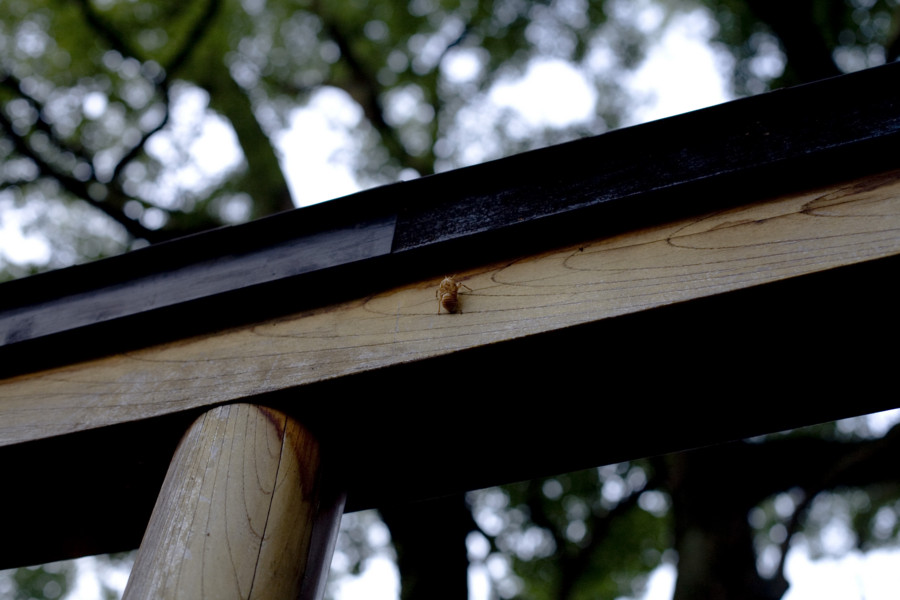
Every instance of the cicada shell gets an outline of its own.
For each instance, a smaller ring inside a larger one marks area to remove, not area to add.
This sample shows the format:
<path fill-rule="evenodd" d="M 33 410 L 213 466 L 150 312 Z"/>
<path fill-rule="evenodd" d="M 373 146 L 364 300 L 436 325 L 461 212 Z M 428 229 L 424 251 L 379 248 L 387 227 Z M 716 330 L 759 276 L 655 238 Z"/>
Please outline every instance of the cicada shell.
<path fill-rule="evenodd" d="M 460 288 L 463 287 L 470 291 L 473 291 L 469 287 L 462 283 L 455 280 L 453 276 L 446 276 L 442 281 L 435 295 L 438 301 L 438 314 L 440 314 L 442 306 L 448 313 L 460 312 L 459 293 Z"/>

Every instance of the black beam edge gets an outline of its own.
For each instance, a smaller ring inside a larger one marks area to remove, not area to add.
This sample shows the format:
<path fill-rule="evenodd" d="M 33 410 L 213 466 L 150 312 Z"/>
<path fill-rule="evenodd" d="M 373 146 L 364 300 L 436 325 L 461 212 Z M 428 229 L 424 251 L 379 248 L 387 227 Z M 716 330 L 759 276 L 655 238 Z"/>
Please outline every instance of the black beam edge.
<path fill-rule="evenodd" d="M 218 229 L 91 263 L 3 283 L 0 288 L 0 377 L 241 324 L 380 290 L 414 278 L 440 275 L 466 266 L 589 239 L 700 212 L 737 205 L 762 196 L 793 191 L 896 167 L 896 145 L 900 135 L 900 108 L 895 90 L 900 64 L 893 64 L 727 103 L 702 110 L 416 180 L 392 184 L 241 225 Z"/>

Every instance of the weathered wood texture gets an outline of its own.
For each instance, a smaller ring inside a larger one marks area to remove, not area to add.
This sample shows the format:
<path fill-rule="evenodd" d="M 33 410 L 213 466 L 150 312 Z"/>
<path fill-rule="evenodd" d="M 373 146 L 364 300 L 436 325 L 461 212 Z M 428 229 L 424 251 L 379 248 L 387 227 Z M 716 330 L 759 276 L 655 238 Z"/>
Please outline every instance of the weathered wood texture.
<path fill-rule="evenodd" d="M 309 572 L 308 566 L 319 567 L 323 561 L 309 558 L 314 553 L 330 553 L 328 547 L 310 547 L 319 508 L 319 444 L 298 422 L 275 410 L 244 404 L 214 408 L 201 416 L 184 437 L 172 463 L 152 515 L 124 596 L 127 600 L 152 599 L 235 598 L 292 599 L 300 598 L 305 575 L 307 586 L 315 590 L 324 573 Z M 340 515 L 329 515 L 333 522 L 318 525 L 335 532 Z M 304 598 L 313 598 L 308 589 Z"/>
<path fill-rule="evenodd" d="M 456 275 L 474 291 L 460 293 L 463 314 L 436 314 L 435 278 L 322 309 L 119 355 L 0 381 L 0 445 L 7 445 L 188 410 L 433 357 L 767 283 L 900 253 L 900 172 L 895 171 L 603 239 L 598 239 L 509 262 L 487 264 Z"/>

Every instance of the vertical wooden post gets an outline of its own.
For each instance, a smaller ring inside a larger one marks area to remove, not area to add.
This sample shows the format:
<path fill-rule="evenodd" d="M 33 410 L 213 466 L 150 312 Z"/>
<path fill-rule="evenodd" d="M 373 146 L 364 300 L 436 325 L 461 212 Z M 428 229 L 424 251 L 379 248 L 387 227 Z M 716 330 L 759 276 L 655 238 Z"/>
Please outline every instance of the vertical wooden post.
<path fill-rule="evenodd" d="M 273 409 L 247 404 L 220 406 L 202 415 L 187 432 L 175 454 L 151 517 L 124 596 L 126 600 L 159 598 L 282 599 L 313 598 L 321 594 L 342 509 L 326 510 L 326 523 L 317 522 L 320 506 L 319 443 L 297 421 Z M 316 545 L 312 543 L 314 524 L 318 528 Z"/>

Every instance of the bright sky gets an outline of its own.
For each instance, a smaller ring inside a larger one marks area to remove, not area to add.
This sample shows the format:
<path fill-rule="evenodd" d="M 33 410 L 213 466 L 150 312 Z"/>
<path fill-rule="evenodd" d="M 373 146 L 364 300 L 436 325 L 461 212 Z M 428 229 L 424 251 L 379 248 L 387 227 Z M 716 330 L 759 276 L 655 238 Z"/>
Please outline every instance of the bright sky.
<path fill-rule="evenodd" d="M 722 59 L 711 52 L 708 42 L 716 27 L 705 13 L 696 11 L 675 18 L 651 50 L 643 67 L 634 73 L 627 85 L 647 101 L 635 108 L 626 124 L 637 124 L 721 103 L 729 99 L 726 83 L 717 64 Z M 342 131 L 362 119 L 359 107 L 347 101 L 340 90 L 326 89 L 315 94 L 308 106 L 295 111 L 291 128 L 277 140 L 286 173 L 297 203 L 306 205 L 338 197 L 359 190 L 349 169 L 340 160 L 340 153 L 347 150 L 348 140 Z M 596 91 L 581 73 L 563 60 L 543 59 L 534 62 L 521 80 L 503 82 L 492 91 L 489 100 L 497 106 L 515 108 L 529 125 L 561 126 L 570 122 L 589 119 L 593 108 Z M 308 139 L 315 139 L 317 144 L 309 144 Z"/>
<path fill-rule="evenodd" d="M 698 10 L 676 18 L 666 29 L 664 34 L 649 53 L 646 63 L 632 75 L 629 87 L 634 91 L 649 97 L 652 102 L 638 108 L 632 115 L 631 124 L 642 123 L 711 106 L 729 100 L 728 87 L 719 65 L 724 58 L 711 52 L 709 41 L 714 32 L 715 23 L 705 13 Z"/>

